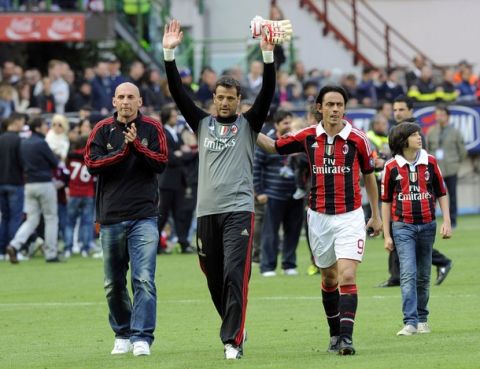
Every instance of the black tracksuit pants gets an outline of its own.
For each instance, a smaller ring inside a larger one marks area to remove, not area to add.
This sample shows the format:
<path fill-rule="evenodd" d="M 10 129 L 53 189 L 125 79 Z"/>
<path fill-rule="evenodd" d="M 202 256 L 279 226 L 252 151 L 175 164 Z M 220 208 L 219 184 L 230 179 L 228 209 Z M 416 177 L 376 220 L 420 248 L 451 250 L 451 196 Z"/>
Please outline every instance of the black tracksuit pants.
<path fill-rule="evenodd" d="M 220 338 L 224 344 L 229 343 L 238 346 L 242 344 L 246 313 L 248 286 L 251 270 L 251 252 L 253 240 L 254 222 L 254 213 L 248 212 L 230 212 L 199 217 L 197 221 L 197 243 L 200 265 L 206 277 L 209 290 L 214 304 L 222 320 Z"/>

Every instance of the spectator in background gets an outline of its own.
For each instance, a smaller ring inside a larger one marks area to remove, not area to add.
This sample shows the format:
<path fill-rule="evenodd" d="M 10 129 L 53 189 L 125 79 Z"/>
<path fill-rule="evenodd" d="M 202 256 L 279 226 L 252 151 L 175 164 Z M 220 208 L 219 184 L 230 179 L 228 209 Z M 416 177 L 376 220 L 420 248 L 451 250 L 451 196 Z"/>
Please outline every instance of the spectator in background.
<path fill-rule="evenodd" d="M 390 102 L 394 102 L 395 98 L 401 95 L 404 95 L 405 93 L 403 86 L 399 82 L 399 70 L 393 68 L 389 70 L 388 69 L 386 79 L 379 88 L 377 92 L 378 92 L 378 100 L 380 101 L 384 100 Z"/>
<path fill-rule="evenodd" d="M 95 110 L 100 112 L 105 116 L 112 108 L 112 97 L 113 91 L 111 87 L 111 80 L 109 75 L 108 66 L 105 61 L 99 61 L 96 66 L 95 71 L 95 77 L 91 80 L 92 94 L 92 106 Z"/>
<path fill-rule="evenodd" d="M 159 233 L 161 233 L 168 220 L 170 213 L 173 219 L 178 240 L 183 254 L 192 254 L 194 251 L 188 240 L 188 234 L 191 222 L 191 218 L 184 219 L 185 212 L 180 211 L 184 208 L 186 189 L 185 166 L 196 157 L 188 146 L 185 145 L 177 129 L 178 115 L 175 105 L 166 105 L 161 111 L 161 121 L 164 125 L 168 148 L 168 163 L 166 169 L 159 177 L 160 201 L 159 209 L 158 226 Z"/>
<path fill-rule="evenodd" d="M 3 126 L 0 136 L 0 232 L 0 261 L 5 259 L 6 247 L 14 237 L 22 221 L 24 198 L 24 189 L 23 168 L 21 163 L 20 150 L 21 139 L 18 133 L 22 132 L 25 122 L 25 116 L 13 113 L 5 122 L 5 132 L 3 132 Z"/>
<path fill-rule="evenodd" d="M 107 60 L 108 75 L 110 79 L 110 86 L 112 93 L 112 97 L 115 90 L 120 84 L 125 82 L 126 78 L 122 75 L 121 70 L 121 63 L 119 59 L 114 55 L 112 54 Z"/>
<path fill-rule="evenodd" d="M 420 54 L 418 54 L 414 56 L 413 61 L 413 68 L 408 71 L 405 75 L 406 84 L 407 86 L 407 91 L 414 84 L 415 84 L 420 77 L 422 68 L 426 65 L 426 61 L 424 56 Z"/>
<path fill-rule="evenodd" d="M 181 68 L 180 68 L 179 72 L 182 82 L 183 86 L 185 90 L 188 94 L 191 99 L 194 99 L 196 91 L 198 91 L 199 86 L 193 83 L 193 79 L 190 68 L 185 67 Z"/>
<path fill-rule="evenodd" d="M 22 159 L 22 164 L 24 169 L 25 187 L 25 204 L 26 220 L 17 231 L 14 238 L 7 247 L 6 250 L 12 264 L 18 263 L 18 259 L 17 254 L 37 227 L 40 221 L 40 215 L 43 215 L 45 226 L 45 243 L 44 254 L 47 262 L 59 262 L 57 245 L 58 229 L 57 200 L 57 195 L 55 187 L 52 180 L 52 171 L 56 169 L 58 165 L 58 160 L 45 141 L 45 137 L 49 128 L 47 122 L 41 118 L 35 118 L 30 124 L 32 135 L 21 143 L 20 155 Z"/>
<path fill-rule="evenodd" d="M 434 102 L 437 98 L 437 86 L 433 83 L 432 74 L 432 69 L 429 65 L 422 66 L 420 77 L 414 82 L 412 82 L 407 94 L 408 96 L 416 101 L 421 102 Z"/>
<path fill-rule="evenodd" d="M 55 100 L 53 95 L 51 91 L 51 81 L 49 77 L 44 77 L 42 80 L 43 91 L 36 97 L 37 106 L 41 111 L 43 113 L 55 113 Z"/>
<path fill-rule="evenodd" d="M 438 100 L 449 102 L 455 101 L 457 98 L 459 93 L 456 89 L 454 81 L 454 75 L 455 71 L 451 68 L 445 68 L 442 73 L 442 80 L 440 84 L 437 88 L 437 96 Z"/>
<path fill-rule="evenodd" d="M 42 76 L 39 70 L 34 68 L 25 71 L 25 78 L 26 82 L 29 86 L 30 90 L 30 98 L 29 107 L 38 107 L 37 97 L 43 92 Z"/>
<path fill-rule="evenodd" d="M 13 104 L 14 89 L 11 85 L 7 84 L 0 84 L 0 120 L 8 118 L 14 111 L 14 102 Z"/>
<path fill-rule="evenodd" d="M 449 200 L 449 210 L 452 228 L 455 228 L 457 224 L 457 174 L 461 165 L 462 161 L 466 158 L 467 154 L 462 134 L 454 126 L 449 124 L 450 112 L 448 108 L 444 105 L 437 105 L 435 111 L 436 124 L 430 128 L 426 137 L 427 145 L 427 151 L 435 156 L 442 173 L 446 185 L 448 190 Z"/>
<path fill-rule="evenodd" d="M 477 78 L 472 78 L 473 72 L 471 66 L 467 65 L 467 66 L 463 68 L 460 75 L 461 81 L 456 85 L 456 89 L 458 92 L 457 101 L 466 102 L 472 102 L 476 100 L 476 82 L 471 82 Z"/>
<path fill-rule="evenodd" d="M 3 64 L 2 69 L 2 81 L 13 86 L 14 85 L 20 80 L 20 76 L 16 75 L 15 70 L 16 65 L 14 61 L 10 60 L 6 60 Z"/>
<path fill-rule="evenodd" d="M 83 81 L 79 86 L 77 91 L 75 91 L 73 97 L 72 102 L 70 108 L 72 112 L 78 112 L 83 106 L 92 104 L 92 85 L 87 81 Z"/>
<path fill-rule="evenodd" d="M 90 82 L 94 79 L 96 74 L 95 69 L 94 67 L 88 67 L 84 69 L 83 74 L 83 79 L 86 81 Z"/>
<path fill-rule="evenodd" d="M 310 104 L 314 102 L 319 90 L 317 83 L 313 81 L 309 81 L 304 84 L 303 91 L 303 99 L 307 102 L 305 103 Z"/>
<path fill-rule="evenodd" d="M 51 93 L 53 96 L 55 104 L 55 112 L 62 114 L 65 112 L 65 106 L 69 98 L 69 85 L 65 80 L 62 75 L 64 68 L 65 63 L 59 60 L 51 60 L 48 64 L 48 76 L 51 82 Z"/>
<path fill-rule="evenodd" d="M 303 88 L 303 84 L 306 82 L 307 76 L 305 66 L 303 62 L 301 61 L 295 61 L 293 65 L 293 73 L 290 78 L 290 83 L 294 84 L 302 88 Z"/>
<path fill-rule="evenodd" d="M 357 87 L 358 89 L 357 81 L 357 77 L 353 74 L 346 74 L 342 79 L 340 84 L 343 87 L 347 94 L 348 100 L 348 107 L 356 107 L 359 103 L 359 101 L 357 97 Z"/>
<path fill-rule="evenodd" d="M 277 85 L 275 94 L 272 103 L 273 106 L 280 108 L 284 110 L 289 110 L 293 109 L 298 101 L 299 96 L 295 97 L 294 94 L 294 89 L 293 85 L 289 83 L 289 76 L 287 72 L 283 71 L 279 71 L 277 75 Z"/>
<path fill-rule="evenodd" d="M 51 127 L 46 136 L 46 141 L 50 148 L 59 159 L 61 161 L 65 163 L 66 159 L 69 149 L 69 144 L 68 133 L 70 128 L 69 123 L 67 119 L 64 115 L 59 114 L 55 114 L 52 118 Z"/>
<path fill-rule="evenodd" d="M 249 72 L 246 77 L 247 82 L 246 85 L 247 90 L 246 93 L 248 98 L 255 98 L 258 94 L 260 90 L 262 85 L 263 75 L 263 64 L 259 61 L 255 60 L 250 63 Z"/>
<path fill-rule="evenodd" d="M 304 203 L 302 199 L 295 199 L 291 196 L 296 192 L 295 176 L 293 169 L 289 164 L 289 158 L 276 154 L 266 152 L 258 147 L 255 151 L 254 164 L 254 188 L 257 201 L 262 202 L 266 199 L 266 205 L 261 240 L 261 256 L 260 271 L 263 277 L 272 277 L 276 275 L 277 260 L 280 248 L 279 229 L 281 225 L 283 229 L 282 256 L 282 269 L 284 274 L 289 276 L 298 275 L 296 260 L 296 250 L 303 222 Z M 274 117 L 274 124 L 275 130 L 269 137 L 275 140 L 289 132 L 293 114 L 279 109 Z"/>
<path fill-rule="evenodd" d="M 150 112 L 156 111 L 159 112 L 165 103 L 164 98 L 162 91 L 161 84 L 162 81 L 160 73 L 158 69 L 152 69 L 147 73 L 148 79 L 147 83 L 145 87 L 145 104 Z"/>
<path fill-rule="evenodd" d="M 454 83 L 457 84 L 461 83 L 464 78 L 462 76 L 465 70 L 468 69 L 472 70 L 472 65 L 466 60 L 462 60 L 458 63 L 454 76 Z M 478 76 L 473 73 L 470 73 L 469 76 L 468 80 L 469 84 L 474 85 L 478 80 Z"/>
<path fill-rule="evenodd" d="M 388 124 L 387 131 L 389 127 L 394 125 L 393 116 L 393 106 L 392 102 L 384 101 L 380 101 L 380 102 L 377 107 L 376 112 L 377 115 L 381 115 L 382 116 L 387 120 Z"/>
<path fill-rule="evenodd" d="M 196 98 L 203 104 L 212 99 L 212 96 L 215 89 L 215 85 L 217 80 L 217 76 L 214 70 L 211 67 L 207 66 L 203 68 L 201 74 L 201 78 L 199 88 L 196 94 Z"/>
<path fill-rule="evenodd" d="M 144 79 L 145 69 L 144 65 L 141 61 L 137 60 L 130 65 L 129 69 L 129 73 L 127 79 L 128 82 L 132 83 L 137 86 L 140 90 L 141 91 L 143 91 L 144 83 Z"/>
<path fill-rule="evenodd" d="M 375 79 L 378 74 L 378 70 L 372 67 L 364 67 L 362 73 L 362 77 L 357 87 L 356 94 L 358 100 L 361 105 L 366 106 L 374 106 L 377 102 L 377 89 L 375 83 Z"/>

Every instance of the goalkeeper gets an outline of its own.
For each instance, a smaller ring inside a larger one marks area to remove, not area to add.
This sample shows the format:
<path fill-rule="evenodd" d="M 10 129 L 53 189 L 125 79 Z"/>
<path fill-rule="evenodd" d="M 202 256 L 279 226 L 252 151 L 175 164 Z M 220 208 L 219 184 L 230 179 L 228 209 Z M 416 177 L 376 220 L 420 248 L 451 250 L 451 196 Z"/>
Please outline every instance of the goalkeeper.
<path fill-rule="evenodd" d="M 240 359 L 243 353 L 248 285 L 250 275 L 254 217 L 253 172 L 253 153 L 258 134 L 266 118 L 275 90 L 275 73 L 273 53 L 274 46 L 273 33 L 269 34 L 270 42 L 263 37 L 261 43 L 264 64 L 263 85 L 252 107 L 244 114 L 237 114 L 241 96 L 239 82 L 230 77 L 222 77 L 217 81 L 212 100 L 217 114 L 211 115 L 196 106 L 184 89 L 175 62 L 174 50 L 182 41 L 183 35 L 178 21 L 173 20 L 165 28 L 163 42 L 165 65 L 169 88 L 178 108 L 190 126 L 197 135 L 199 144 L 199 175 L 197 209 L 197 244 L 200 266 L 206 277 L 209 290 L 215 307 L 221 318 L 220 337 L 224 345 L 225 359 Z"/>

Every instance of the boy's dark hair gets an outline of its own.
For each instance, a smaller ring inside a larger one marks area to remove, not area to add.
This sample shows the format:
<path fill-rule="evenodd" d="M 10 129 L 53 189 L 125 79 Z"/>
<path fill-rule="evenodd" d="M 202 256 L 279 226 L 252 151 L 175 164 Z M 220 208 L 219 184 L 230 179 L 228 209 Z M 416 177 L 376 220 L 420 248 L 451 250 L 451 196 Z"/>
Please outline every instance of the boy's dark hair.
<path fill-rule="evenodd" d="M 421 128 L 418 124 L 409 122 L 405 122 L 395 126 L 390 130 L 389 137 L 389 146 L 393 156 L 398 154 L 402 155 L 403 151 L 408 145 L 408 140 L 409 136 L 417 132 L 421 133 Z"/>
<path fill-rule="evenodd" d="M 239 82 L 235 79 L 229 76 L 221 76 L 217 81 L 215 87 L 215 92 L 216 94 L 217 87 L 220 86 L 227 88 L 235 88 L 237 93 L 237 98 L 241 93 L 241 86 Z"/>
<path fill-rule="evenodd" d="M 275 114 L 273 118 L 273 123 L 275 123 L 275 124 L 280 122 L 286 118 L 289 117 L 293 117 L 293 115 L 291 112 L 283 110 L 278 110 Z"/>
<path fill-rule="evenodd" d="M 394 99 L 394 103 L 401 102 L 407 103 L 406 104 L 409 110 L 412 110 L 413 108 L 413 100 L 408 97 L 405 95 L 400 95 Z"/>
<path fill-rule="evenodd" d="M 340 86 L 336 85 L 327 85 L 323 87 L 322 87 L 316 99 L 316 103 L 322 104 L 325 95 L 330 92 L 335 92 L 339 93 L 343 96 L 344 100 L 344 104 L 346 105 L 348 101 L 348 96 L 344 88 Z"/>
<path fill-rule="evenodd" d="M 45 123 L 45 119 L 41 117 L 34 117 L 29 123 L 29 127 L 32 132 L 36 132 L 37 128 L 39 128 Z"/>

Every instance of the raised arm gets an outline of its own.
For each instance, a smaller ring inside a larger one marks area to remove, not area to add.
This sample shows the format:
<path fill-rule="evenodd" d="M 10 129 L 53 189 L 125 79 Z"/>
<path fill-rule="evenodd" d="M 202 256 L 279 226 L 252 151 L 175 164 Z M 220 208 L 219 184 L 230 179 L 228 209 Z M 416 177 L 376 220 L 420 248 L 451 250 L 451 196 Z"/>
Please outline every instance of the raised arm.
<path fill-rule="evenodd" d="M 181 42 L 183 38 L 183 33 L 181 29 L 179 21 L 175 20 L 171 20 L 165 27 L 163 42 L 165 68 L 170 92 L 178 108 L 193 131 L 197 132 L 199 121 L 209 114 L 197 107 L 184 88 L 175 62 L 174 50 Z"/>
<path fill-rule="evenodd" d="M 266 152 L 269 153 L 273 154 L 277 153 L 276 147 L 275 146 L 275 142 L 273 139 L 262 133 L 258 133 L 260 134 L 257 136 L 257 140 L 256 142 L 258 146 Z"/>
<path fill-rule="evenodd" d="M 262 53 L 264 64 L 264 69 L 262 85 L 261 89 L 255 100 L 254 104 L 252 106 L 244 115 L 247 120 L 255 132 L 260 132 L 263 125 L 267 117 L 268 113 L 275 91 L 275 86 L 276 76 L 273 55 L 274 45 L 262 39 L 261 44 Z"/>

